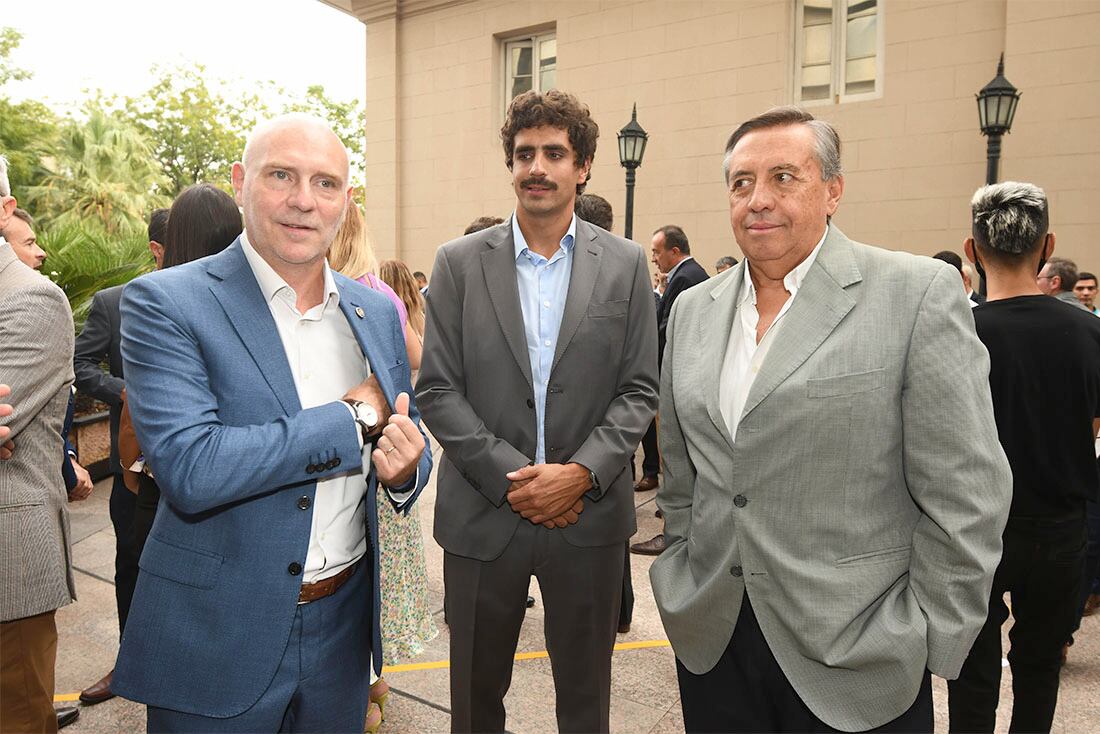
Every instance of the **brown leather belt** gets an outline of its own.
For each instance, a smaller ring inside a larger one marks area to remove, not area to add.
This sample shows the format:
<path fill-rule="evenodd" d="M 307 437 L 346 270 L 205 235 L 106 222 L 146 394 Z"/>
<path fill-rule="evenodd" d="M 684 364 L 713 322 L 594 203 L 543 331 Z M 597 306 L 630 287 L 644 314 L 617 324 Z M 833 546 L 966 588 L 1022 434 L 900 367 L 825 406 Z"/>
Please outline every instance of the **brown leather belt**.
<path fill-rule="evenodd" d="M 356 561 L 355 563 L 334 576 L 311 583 L 301 585 L 298 604 L 308 603 L 334 594 L 355 573 L 360 561 Z"/>

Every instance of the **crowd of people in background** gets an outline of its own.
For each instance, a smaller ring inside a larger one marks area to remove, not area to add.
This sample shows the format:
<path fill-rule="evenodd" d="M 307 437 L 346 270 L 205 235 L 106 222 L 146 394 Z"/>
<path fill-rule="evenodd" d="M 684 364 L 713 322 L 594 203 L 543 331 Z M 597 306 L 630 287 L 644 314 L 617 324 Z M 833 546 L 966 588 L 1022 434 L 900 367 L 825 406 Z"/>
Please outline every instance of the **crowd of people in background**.
<path fill-rule="evenodd" d="M 36 242 L 33 218 L 18 207 L 0 158 L 0 481 L 4 731 L 53 731 L 76 720 L 78 708 L 53 708 L 57 608 L 76 600 L 66 503 L 89 497 L 93 481 L 67 441 L 75 390 L 110 405 L 110 516 L 115 538 L 115 589 L 121 645 L 117 666 L 79 694 L 87 707 L 120 695 L 148 704 L 149 731 L 379 731 L 390 692 L 381 667 L 416 658 L 439 632 L 431 612 L 417 496 L 435 469 L 435 539 L 443 549 L 453 731 L 505 731 L 507 690 L 533 576 L 540 584 L 561 731 L 608 731 L 612 648 L 633 617 L 630 553 L 653 556 L 652 587 L 675 657 L 687 731 L 931 731 L 931 674 L 948 678 L 951 731 L 993 731 L 1001 671 L 1001 628 L 1011 614 L 1012 731 L 1050 730 L 1063 666 L 1082 618 L 1100 609 L 1100 506 L 1096 440 L 1100 422 L 1100 327 L 1096 275 L 1057 255 L 1043 189 L 1015 181 L 980 188 L 971 200 L 972 228 L 961 249 L 923 258 L 850 241 L 832 221 L 844 191 L 838 131 L 798 108 L 775 108 L 738 126 L 720 158 L 740 260 L 723 255 L 708 274 L 677 223 L 657 227 L 645 247 L 616 236 L 609 201 L 586 191 L 599 130 L 581 101 L 557 91 L 521 94 L 511 104 L 500 136 L 516 196 L 514 211 L 481 216 L 437 252 L 431 278 L 398 259 L 378 260 L 348 186 L 346 149 L 322 122 L 296 114 L 257 127 L 232 175 L 233 196 L 210 183 L 195 184 L 149 216 L 148 237 L 157 272 L 95 294 L 79 335 L 63 292 L 38 272 L 49 256 Z M 655 491 L 662 533 L 636 542 L 635 494 Z M 425 427 L 444 450 L 436 467 Z"/>

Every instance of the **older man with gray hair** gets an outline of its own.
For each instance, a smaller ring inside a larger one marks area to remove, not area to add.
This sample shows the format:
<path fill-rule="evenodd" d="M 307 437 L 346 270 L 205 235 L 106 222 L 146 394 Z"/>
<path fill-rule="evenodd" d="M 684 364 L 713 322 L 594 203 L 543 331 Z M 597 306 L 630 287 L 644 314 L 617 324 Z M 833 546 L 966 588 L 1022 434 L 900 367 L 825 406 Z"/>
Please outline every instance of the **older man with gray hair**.
<path fill-rule="evenodd" d="M 1059 257 L 1052 257 L 1043 263 L 1035 279 L 1039 288 L 1043 293 L 1067 304 L 1085 310 L 1089 310 L 1079 301 L 1074 292 L 1074 288 L 1079 276 L 1076 264 L 1070 259 Z"/>
<path fill-rule="evenodd" d="M 1034 274 L 1050 270 L 1056 235 L 1048 230 L 1048 201 L 1043 191 L 1030 183 L 1007 182 L 980 188 L 972 199 L 972 235 L 964 243 L 966 255 L 988 279 L 988 302 L 973 311 L 977 333 L 988 350 L 991 364 L 989 377 L 997 429 L 1012 470 L 1012 505 L 1003 537 L 1003 553 L 990 593 L 988 618 L 973 645 L 958 679 L 949 683 L 950 731 L 992 731 L 995 723 L 1001 673 L 1001 628 L 1010 612 L 1002 597 L 1010 592 L 1013 619 L 1008 660 L 1012 670 L 1013 708 L 1010 731 L 1050 731 L 1056 704 L 1062 648 L 1077 622 L 1078 590 L 1084 576 L 1087 500 L 1096 500 L 1099 484 L 1093 447 L 1100 407 L 1100 322 L 1080 309 L 1066 307 L 1045 296 Z"/>
<path fill-rule="evenodd" d="M 932 731 L 931 674 L 955 678 L 985 615 L 1009 500 L 1010 472 L 994 428 L 986 351 L 977 339 L 956 271 L 942 262 L 851 242 L 831 221 L 843 194 L 839 137 L 832 126 L 795 107 L 773 109 L 740 125 L 726 144 L 725 165 L 731 223 L 745 260 L 726 274 L 684 292 L 670 316 L 662 376 L 660 440 L 666 479 L 656 498 L 665 515 L 668 550 L 650 567 L 654 592 L 676 658 L 687 731 Z"/>

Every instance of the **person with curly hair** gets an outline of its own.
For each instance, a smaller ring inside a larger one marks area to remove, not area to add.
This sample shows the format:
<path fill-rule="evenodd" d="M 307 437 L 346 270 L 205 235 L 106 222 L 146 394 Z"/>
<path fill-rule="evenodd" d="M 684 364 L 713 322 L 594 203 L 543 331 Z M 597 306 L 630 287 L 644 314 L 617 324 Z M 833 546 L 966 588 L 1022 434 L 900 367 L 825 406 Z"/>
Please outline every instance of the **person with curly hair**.
<path fill-rule="evenodd" d="M 453 732 L 506 730 L 505 703 L 532 575 L 538 580 L 545 608 L 545 631 L 555 684 L 557 723 L 560 731 L 607 732 L 609 728 L 611 656 L 619 623 L 625 544 L 637 526 L 628 464 L 657 407 L 657 329 L 645 255 L 640 247 L 574 216 L 575 200 L 588 181 L 599 131 L 587 108 L 570 94 L 525 92 L 512 101 L 501 134 L 516 197 L 515 213 L 508 220 L 445 244 L 438 250 L 431 282 L 423 360 L 416 399 L 445 453 L 438 479 L 434 535 L 444 550 L 445 606 L 451 633 L 451 722 Z"/>

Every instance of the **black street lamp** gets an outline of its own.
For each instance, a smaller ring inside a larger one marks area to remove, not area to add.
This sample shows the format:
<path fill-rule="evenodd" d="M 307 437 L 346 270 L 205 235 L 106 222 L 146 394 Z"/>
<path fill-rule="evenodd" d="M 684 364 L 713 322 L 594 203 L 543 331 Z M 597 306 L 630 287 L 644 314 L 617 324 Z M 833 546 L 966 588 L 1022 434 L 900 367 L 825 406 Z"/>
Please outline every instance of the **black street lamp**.
<path fill-rule="evenodd" d="M 997 69 L 997 74 L 976 96 L 978 108 L 981 132 L 987 136 L 987 165 L 986 184 L 997 183 L 1002 136 L 1010 131 L 1020 95 L 1018 91 L 1004 76 L 1004 55 L 1002 52 Z"/>
<path fill-rule="evenodd" d="M 635 172 L 642 162 L 648 138 L 647 132 L 637 123 L 635 102 L 631 120 L 626 126 L 619 131 L 618 138 L 620 163 L 626 170 L 626 205 L 624 234 L 626 239 L 632 239 L 633 219 L 633 200 L 635 181 Z"/>

